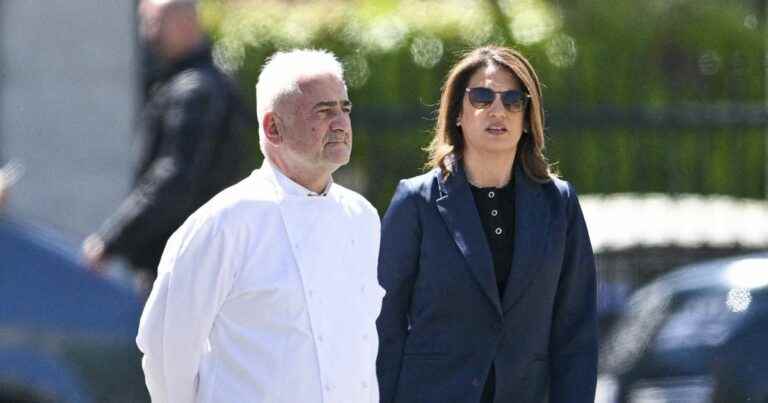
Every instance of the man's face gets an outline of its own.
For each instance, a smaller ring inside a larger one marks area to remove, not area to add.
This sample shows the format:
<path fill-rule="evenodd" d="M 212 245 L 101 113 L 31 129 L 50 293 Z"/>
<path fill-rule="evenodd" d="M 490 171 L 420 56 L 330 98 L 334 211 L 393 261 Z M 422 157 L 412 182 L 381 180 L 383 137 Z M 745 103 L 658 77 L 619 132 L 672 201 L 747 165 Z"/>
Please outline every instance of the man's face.
<path fill-rule="evenodd" d="M 331 75 L 323 75 L 304 79 L 300 83 L 301 94 L 287 98 L 281 108 L 282 112 L 284 158 L 296 168 L 306 170 L 312 174 L 331 173 L 349 162 L 352 147 L 351 106 L 344 82 Z"/>
<path fill-rule="evenodd" d="M 163 7 L 150 0 L 141 0 L 139 7 L 139 31 L 142 39 L 155 50 L 160 50 L 163 25 Z"/>

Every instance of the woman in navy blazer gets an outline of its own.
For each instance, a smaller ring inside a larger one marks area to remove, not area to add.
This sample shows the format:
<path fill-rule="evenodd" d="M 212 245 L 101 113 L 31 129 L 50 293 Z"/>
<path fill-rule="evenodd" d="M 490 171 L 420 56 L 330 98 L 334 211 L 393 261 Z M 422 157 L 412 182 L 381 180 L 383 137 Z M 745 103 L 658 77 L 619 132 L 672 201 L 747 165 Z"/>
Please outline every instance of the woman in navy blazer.
<path fill-rule="evenodd" d="M 518 51 L 489 45 L 466 54 L 450 71 L 442 92 L 434 139 L 429 147 L 431 172 L 401 181 L 383 220 L 378 279 L 387 291 L 378 323 L 380 343 L 377 365 L 382 403 L 507 403 L 548 401 L 555 403 L 593 402 L 596 382 L 597 340 L 594 258 L 585 223 L 573 186 L 553 175 L 544 154 L 544 130 L 540 83 L 530 63 Z"/>

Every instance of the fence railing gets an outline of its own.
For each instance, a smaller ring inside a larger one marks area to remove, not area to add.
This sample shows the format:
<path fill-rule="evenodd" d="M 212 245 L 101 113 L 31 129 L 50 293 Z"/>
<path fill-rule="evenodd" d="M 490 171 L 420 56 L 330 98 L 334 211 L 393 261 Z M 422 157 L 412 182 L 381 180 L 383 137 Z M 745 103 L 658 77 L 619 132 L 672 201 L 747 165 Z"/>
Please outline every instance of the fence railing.
<path fill-rule="evenodd" d="M 564 178 L 574 183 L 580 193 L 652 192 L 673 193 L 722 194 L 745 198 L 764 198 L 768 192 L 765 169 L 768 165 L 768 110 L 761 104 L 682 104 L 669 106 L 602 106 L 591 108 L 567 108 L 553 107 L 546 110 L 547 154 Z M 422 149 L 430 141 L 435 107 L 420 105 L 412 107 L 388 108 L 356 108 L 353 117 L 355 136 L 354 156 L 350 167 L 340 173 L 343 178 L 351 178 L 382 211 L 386 208 L 399 178 L 414 176 L 421 172 L 426 157 Z"/>

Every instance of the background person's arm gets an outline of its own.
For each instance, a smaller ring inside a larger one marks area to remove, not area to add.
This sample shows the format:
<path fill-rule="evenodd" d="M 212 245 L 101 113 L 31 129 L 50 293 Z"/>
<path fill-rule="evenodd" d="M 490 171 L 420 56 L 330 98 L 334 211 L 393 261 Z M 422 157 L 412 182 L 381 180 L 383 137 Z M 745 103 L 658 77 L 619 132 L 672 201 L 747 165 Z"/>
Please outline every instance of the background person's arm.
<path fill-rule="evenodd" d="M 2 208 L 7 201 L 10 188 L 23 176 L 24 168 L 19 162 L 11 161 L 0 167 L 0 208 Z"/>
<path fill-rule="evenodd" d="M 163 114 L 162 127 L 164 138 L 161 154 L 138 180 L 136 186 L 102 227 L 96 235 L 103 244 L 102 255 L 120 254 L 140 247 L 148 235 L 164 232 L 181 222 L 194 211 L 193 203 L 210 168 L 214 143 L 218 134 L 215 130 L 216 122 L 225 118 L 225 102 L 217 101 L 213 86 L 204 75 L 193 71 L 171 83 L 169 105 Z"/>

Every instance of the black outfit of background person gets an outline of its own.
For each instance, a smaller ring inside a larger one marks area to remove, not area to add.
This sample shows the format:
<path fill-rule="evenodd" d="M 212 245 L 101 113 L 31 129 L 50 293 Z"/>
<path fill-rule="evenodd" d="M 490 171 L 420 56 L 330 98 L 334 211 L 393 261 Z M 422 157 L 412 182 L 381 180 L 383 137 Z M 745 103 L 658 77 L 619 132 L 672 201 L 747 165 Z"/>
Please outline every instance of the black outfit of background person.
<path fill-rule="evenodd" d="M 106 254 L 124 256 L 136 270 L 147 271 L 154 277 L 166 241 L 188 216 L 218 192 L 236 182 L 245 175 L 245 142 L 243 126 L 250 118 L 230 79 L 213 65 L 210 44 L 206 43 L 165 69 L 162 75 L 154 78 L 142 116 L 144 142 L 136 172 L 133 190 L 114 215 L 107 220 L 98 233 L 104 242 Z"/>

